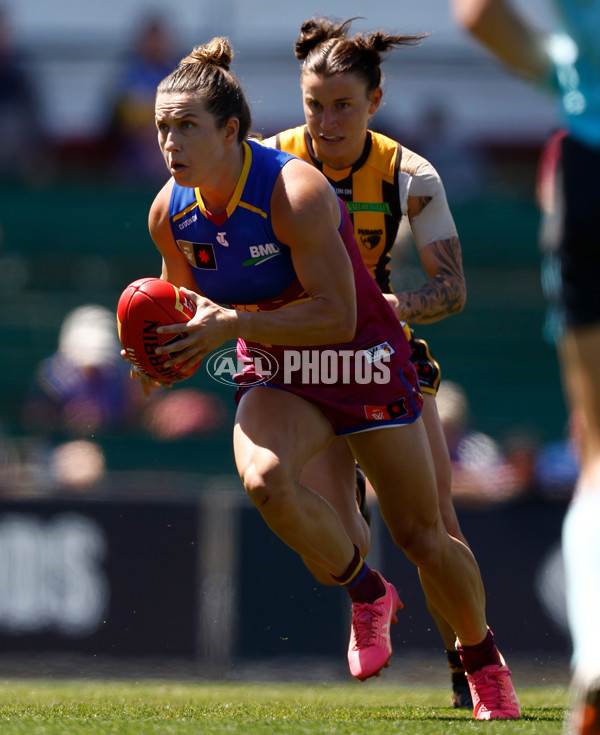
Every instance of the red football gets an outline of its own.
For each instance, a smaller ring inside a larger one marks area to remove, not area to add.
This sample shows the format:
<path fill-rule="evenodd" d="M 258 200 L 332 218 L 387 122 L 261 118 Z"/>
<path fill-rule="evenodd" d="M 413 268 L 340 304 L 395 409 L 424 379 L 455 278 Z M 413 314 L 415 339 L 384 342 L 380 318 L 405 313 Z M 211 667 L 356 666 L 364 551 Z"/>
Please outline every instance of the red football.
<path fill-rule="evenodd" d="M 184 371 L 177 364 L 166 368 L 164 364 L 169 358 L 168 354 L 159 355 L 155 354 L 155 348 L 160 345 L 172 343 L 182 338 L 181 334 L 173 335 L 161 335 L 157 333 L 157 327 L 177 323 L 187 323 L 194 315 L 196 310 L 195 305 L 180 292 L 173 284 L 159 278 L 147 277 L 135 281 L 128 285 L 120 296 L 117 307 L 117 323 L 120 342 L 127 353 L 129 360 L 141 371 L 153 379 L 168 383 L 185 380 L 197 370 L 201 361 Z"/>

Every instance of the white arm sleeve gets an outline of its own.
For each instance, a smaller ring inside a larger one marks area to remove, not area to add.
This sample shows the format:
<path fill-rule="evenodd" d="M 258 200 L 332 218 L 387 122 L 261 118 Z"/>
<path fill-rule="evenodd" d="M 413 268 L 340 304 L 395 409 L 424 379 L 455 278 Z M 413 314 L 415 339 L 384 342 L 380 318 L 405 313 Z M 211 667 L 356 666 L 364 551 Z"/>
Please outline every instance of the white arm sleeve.
<path fill-rule="evenodd" d="M 399 172 L 400 197 L 402 211 L 406 216 L 408 207 L 408 197 L 425 197 L 431 200 L 423 208 L 420 214 L 412 219 L 411 229 L 418 250 L 433 242 L 457 237 L 457 230 L 448 203 L 443 184 L 435 168 L 422 158 L 412 174 L 403 171 Z"/>

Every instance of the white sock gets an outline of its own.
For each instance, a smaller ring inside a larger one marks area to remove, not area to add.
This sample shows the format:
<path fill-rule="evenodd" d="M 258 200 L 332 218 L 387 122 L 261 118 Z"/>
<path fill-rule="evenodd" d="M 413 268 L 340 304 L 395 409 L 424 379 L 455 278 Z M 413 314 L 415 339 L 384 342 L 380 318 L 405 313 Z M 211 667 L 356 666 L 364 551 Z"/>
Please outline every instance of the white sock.
<path fill-rule="evenodd" d="M 600 677 L 600 492 L 589 492 L 577 495 L 572 501 L 564 518 L 562 533 L 562 545 L 565 567 L 567 608 L 570 632 L 573 644 L 572 666 L 577 677 L 587 681 Z"/>

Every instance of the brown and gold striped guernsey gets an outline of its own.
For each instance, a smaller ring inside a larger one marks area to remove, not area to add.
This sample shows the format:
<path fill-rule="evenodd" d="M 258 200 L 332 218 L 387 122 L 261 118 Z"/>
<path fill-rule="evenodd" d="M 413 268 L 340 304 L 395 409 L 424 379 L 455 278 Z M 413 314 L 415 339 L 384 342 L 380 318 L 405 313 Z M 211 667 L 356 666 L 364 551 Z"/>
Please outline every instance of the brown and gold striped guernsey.
<path fill-rule="evenodd" d="M 390 252 L 396 239 L 402 216 L 398 173 L 402 167 L 411 176 L 422 159 L 409 151 L 405 151 L 399 143 L 380 133 L 368 131 L 363 154 L 351 167 L 341 170 L 332 169 L 315 156 L 307 126 L 303 125 L 280 133 L 276 137 L 276 147 L 311 163 L 326 176 L 340 198 L 345 202 L 352 219 L 355 235 L 363 260 L 383 292 L 390 293 Z"/>

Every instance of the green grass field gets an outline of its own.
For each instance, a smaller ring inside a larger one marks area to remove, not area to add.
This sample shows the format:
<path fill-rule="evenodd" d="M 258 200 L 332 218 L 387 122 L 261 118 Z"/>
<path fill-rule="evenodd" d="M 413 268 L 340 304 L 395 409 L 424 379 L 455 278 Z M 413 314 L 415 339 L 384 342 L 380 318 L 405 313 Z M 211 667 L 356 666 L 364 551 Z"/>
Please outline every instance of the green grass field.
<path fill-rule="evenodd" d="M 412 688 L 366 683 L 331 684 L 267 683 L 255 684 L 85 680 L 57 681 L 21 679 L 0 681 L 0 734 L 37 733 L 45 735 L 89 734 L 124 735 L 210 733 L 327 735 L 393 735 L 400 733 L 415 735 L 486 732 L 509 734 L 523 733 L 560 733 L 567 692 L 565 687 L 527 688 L 518 690 L 524 714 L 520 721 L 474 722 L 470 712 L 454 710 L 448 705 L 448 693 L 445 688 Z"/>

